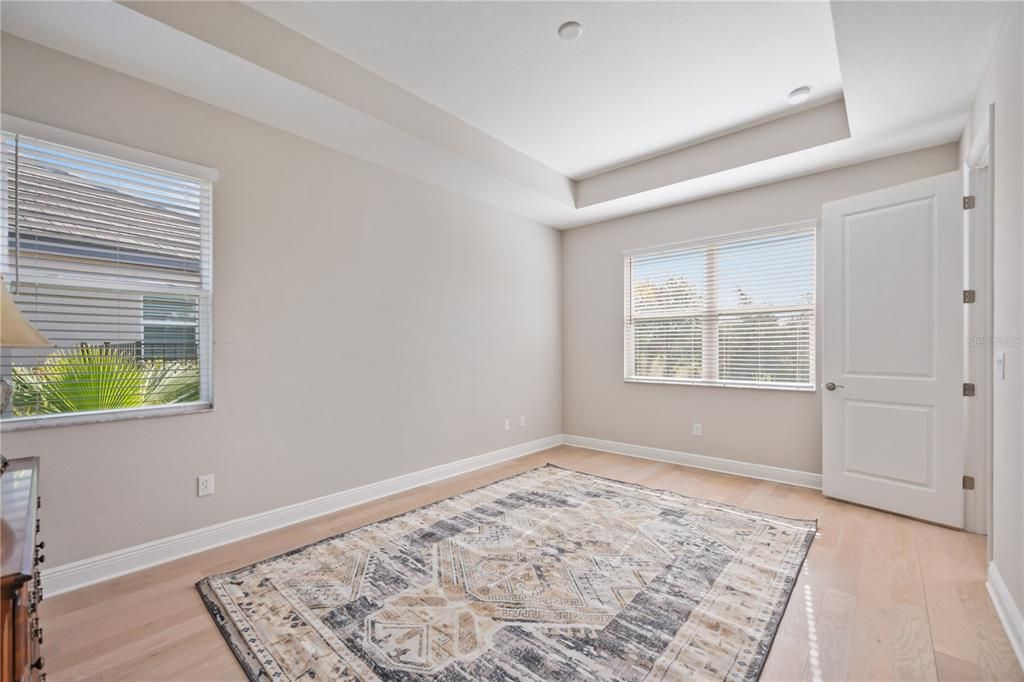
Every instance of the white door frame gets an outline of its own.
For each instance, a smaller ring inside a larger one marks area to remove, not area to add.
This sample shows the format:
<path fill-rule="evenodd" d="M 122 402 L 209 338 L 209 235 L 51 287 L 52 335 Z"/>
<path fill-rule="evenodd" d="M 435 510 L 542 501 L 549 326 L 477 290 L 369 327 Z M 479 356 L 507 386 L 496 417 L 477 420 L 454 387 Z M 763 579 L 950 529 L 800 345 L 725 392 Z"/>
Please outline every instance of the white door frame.
<path fill-rule="evenodd" d="M 976 203 L 973 211 L 965 211 L 965 289 L 975 289 L 977 296 L 975 304 L 967 306 L 965 365 L 965 379 L 976 384 L 976 399 L 965 401 L 965 474 L 975 477 L 975 490 L 965 493 L 965 530 L 990 536 L 992 520 L 992 456 L 993 427 L 992 414 L 994 383 L 994 227 L 993 223 L 994 165 L 992 140 L 996 106 L 992 102 L 965 158 L 963 166 L 965 195 L 974 195 Z M 992 549 L 989 539 L 988 552 L 990 561 Z"/>

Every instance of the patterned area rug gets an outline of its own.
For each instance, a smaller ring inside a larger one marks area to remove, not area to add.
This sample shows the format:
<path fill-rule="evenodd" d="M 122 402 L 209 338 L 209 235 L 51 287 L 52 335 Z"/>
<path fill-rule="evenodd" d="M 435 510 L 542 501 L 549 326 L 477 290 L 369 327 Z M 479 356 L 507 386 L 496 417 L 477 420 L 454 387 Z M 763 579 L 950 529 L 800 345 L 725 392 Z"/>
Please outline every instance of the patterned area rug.
<path fill-rule="evenodd" d="M 197 583 L 205 604 L 251 680 L 572 680 L 757 679 L 816 528 L 816 522 L 781 518 L 548 465 Z"/>

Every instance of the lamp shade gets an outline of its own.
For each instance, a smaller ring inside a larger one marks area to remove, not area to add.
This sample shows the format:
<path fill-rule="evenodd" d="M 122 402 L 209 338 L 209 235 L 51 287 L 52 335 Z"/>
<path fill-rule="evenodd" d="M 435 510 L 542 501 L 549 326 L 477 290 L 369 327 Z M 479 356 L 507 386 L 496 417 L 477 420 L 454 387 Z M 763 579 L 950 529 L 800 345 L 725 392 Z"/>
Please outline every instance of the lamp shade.
<path fill-rule="evenodd" d="M 0 347 L 7 348 L 49 347 L 54 345 L 28 322 L 17 307 L 6 286 L 0 281 Z"/>

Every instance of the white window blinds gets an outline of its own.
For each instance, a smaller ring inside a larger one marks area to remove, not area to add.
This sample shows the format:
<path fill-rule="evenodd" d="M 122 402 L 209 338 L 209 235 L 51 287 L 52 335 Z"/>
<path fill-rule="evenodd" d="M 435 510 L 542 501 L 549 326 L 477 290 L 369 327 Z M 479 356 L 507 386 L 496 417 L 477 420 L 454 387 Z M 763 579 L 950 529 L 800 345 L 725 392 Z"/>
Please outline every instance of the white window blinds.
<path fill-rule="evenodd" d="M 625 380 L 808 389 L 814 388 L 815 308 L 815 223 L 625 254 Z"/>
<path fill-rule="evenodd" d="M 2 133 L 3 219 L 0 229 L 0 271 L 20 310 L 55 346 L 43 349 L 3 349 L 0 371 L 13 390 L 13 400 L 6 407 L 3 421 L 38 420 L 58 415 L 115 410 L 138 410 L 170 405 L 202 404 L 211 402 L 211 222 L 212 182 L 6 132 Z"/>

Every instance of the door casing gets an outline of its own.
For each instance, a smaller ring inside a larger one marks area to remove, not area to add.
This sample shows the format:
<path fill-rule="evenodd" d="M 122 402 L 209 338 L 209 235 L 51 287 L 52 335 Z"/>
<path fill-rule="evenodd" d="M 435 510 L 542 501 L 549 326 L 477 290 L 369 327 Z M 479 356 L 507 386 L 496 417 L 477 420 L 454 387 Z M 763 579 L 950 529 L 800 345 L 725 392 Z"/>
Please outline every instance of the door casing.
<path fill-rule="evenodd" d="M 974 338 L 974 345 L 968 342 L 965 355 L 965 372 L 977 386 L 977 401 L 967 410 L 968 428 L 971 436 L 966 443 L 965 474 L 975 476 L 976 489 L 965 496 L 965 530 L 988 535 L 988 560 L 992 559 L 991 529 L 992 525 L 992 511 L 994 368 L 994 255 L 995 249 L 994 212 L 995 160 L 993 150 L 996 103 L 991 103 L 963 162 L 965 194 L 975 195 L 975 209 L 964 213 L 969 228 L 967 245 L 970 255 L 967 265 L 967 287 L 977 290 L 977 301 L 969 312 L 967 334 Z"/>

